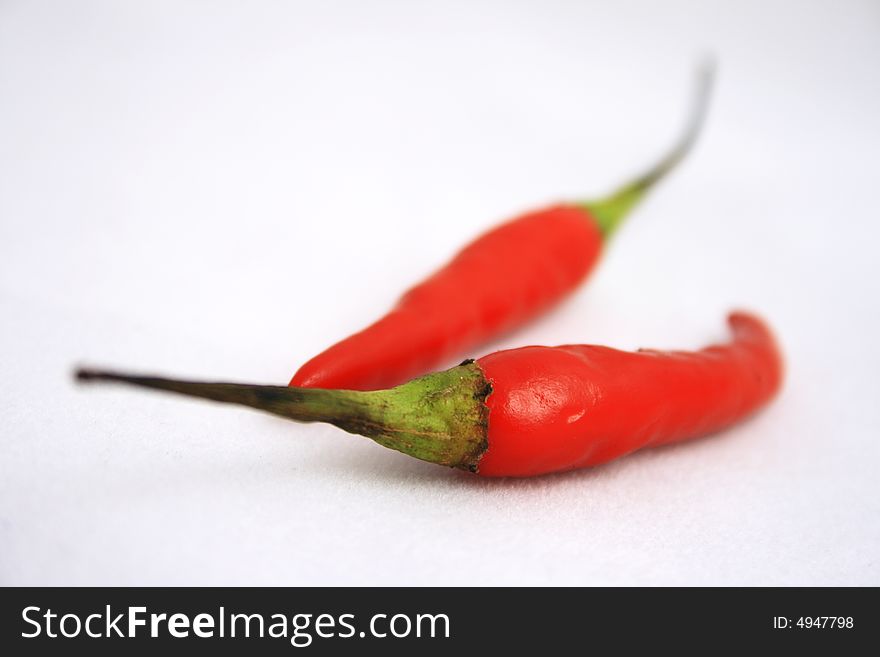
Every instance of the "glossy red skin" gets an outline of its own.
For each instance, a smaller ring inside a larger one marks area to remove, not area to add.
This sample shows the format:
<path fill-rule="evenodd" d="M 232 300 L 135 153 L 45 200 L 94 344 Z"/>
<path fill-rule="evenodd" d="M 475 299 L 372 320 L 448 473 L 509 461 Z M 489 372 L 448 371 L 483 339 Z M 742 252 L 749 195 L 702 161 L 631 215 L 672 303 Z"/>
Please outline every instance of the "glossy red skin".
<path fill-rule="evenodd" d="M 597 261 L 603 240 L 596 222 L 582 207 L 560 205 L 521 216 L 501 225 L 481 236 L 461 251 L 443 268 L 405 294 L 387 315 L 367 328 L 332 346 L 303 365 L 290 381 L 292 386 L 361 390 L 377 390 L 400 384 L 464 354 L 470 349 L 524 323 L 559 301 L 582 281 Z"/>
<path fill-rule="evenodd" d="M 775 395 L 782 381 L 782 359 L 771 332 L 761 320 L 744 313 L 733 313 L 728 321 L 733 333 L 733 341 L 694 352 L 640 350 L 632 353 L 599 346 L 530 347 L 493 353 L 476 361 L 494 388 L 486 401 L 489 411 L 488 449 L 477 465 L 480 476 L 529 476 L 596 465 L 645 447 L 661 445 L 700 437 L 730 426 L 758 409 Z"/>

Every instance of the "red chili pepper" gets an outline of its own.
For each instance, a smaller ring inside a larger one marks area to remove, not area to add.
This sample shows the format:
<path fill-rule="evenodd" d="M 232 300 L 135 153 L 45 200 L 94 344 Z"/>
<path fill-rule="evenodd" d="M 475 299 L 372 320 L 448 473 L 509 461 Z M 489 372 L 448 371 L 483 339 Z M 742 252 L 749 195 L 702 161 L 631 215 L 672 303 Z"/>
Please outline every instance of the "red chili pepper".
<path fill-rule="evenodd" d="M 452 261 L 425 281 L 408 291 L 388 314 L 370 326 L 336 344 L 303 365 L 291 379 L 290 386 L 372 390 L 396 385 L 424 372 L 534 318 L 574 290 L 595 265 L 604 243 L 650 188 L 680 162 L 696 138 L 706 108 L 712 72 L 707 67 L 701 75 L 693 115 L 679 144 L 659 163 L 646 174 L 602 200 L 556 206 L 526 214 L 491 230 L 462 250 Z"/>
<path fill-rule="evenodd" d="M 776 394 L 782 379 L 781 357 L 770 330 L 758 319 L 745 313 L 731 314 L 732 341 L 696 352 L 652 351 L 626 352 L 599 346 L 528 347 L 497 352 L 446 371 L 429 374 L 392 389 L 373 392 L 195 382 L 82 370 L 78 379 L 117 381 L 223 402 L 241 404 L 303 422 L 329 422 L 349 432 L 366 435 L 382 445 L 427 461 L 467 469 L 485 476 L 528 476 L 596 465 L 643 448 L 700 437 L 728 427 L 759 409 Z"/>

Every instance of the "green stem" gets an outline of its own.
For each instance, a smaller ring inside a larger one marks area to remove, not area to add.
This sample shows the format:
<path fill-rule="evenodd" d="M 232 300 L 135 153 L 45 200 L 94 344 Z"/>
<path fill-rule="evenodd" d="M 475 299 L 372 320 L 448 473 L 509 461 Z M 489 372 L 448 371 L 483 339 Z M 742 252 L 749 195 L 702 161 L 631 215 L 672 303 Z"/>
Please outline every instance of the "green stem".
<path fill-rule="evenodd" d="M 631 211 L 644 197 L 648 191 L 652 188 L 680 163 L 690 151 L 698 136 L 706 115 L 714 77 L 714 67 L 711 62 L 707 62 L 698 70 L 696 88 L 691 113 L 683 133 L 672 149 L 657 163 L 642 175 L 621 187 L 609 195 L 597 201 L 586 202 L 580 204 L 594 217 L 606 239 L 612 235 Z"/>
<path fill-rule="evenodd" d="M 213 401 L 247 406 L 300 422 L 327 422 L 348 432 L 366 436 L 384 446 L 429 462 L 476 471 L 479 459 L 487 448 L 488 410 L 484 402 L 492 390 L 477 364 L 471 361 L 446 371 L 433 373 L 388 390 L 366 392 L 228 383 L 202 382 L 83 369 L 76 372 L 76 379 L 81 382 L 116 382 L 170 392 Z"/>

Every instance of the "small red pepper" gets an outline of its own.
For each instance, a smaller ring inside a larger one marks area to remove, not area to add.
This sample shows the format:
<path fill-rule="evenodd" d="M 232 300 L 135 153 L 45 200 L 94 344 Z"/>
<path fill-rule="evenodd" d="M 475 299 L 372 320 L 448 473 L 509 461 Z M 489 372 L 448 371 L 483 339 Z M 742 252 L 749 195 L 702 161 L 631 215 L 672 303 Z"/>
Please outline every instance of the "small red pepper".
<path fill-rule="evenodd" d="M 763 322 L 749 314 L 735 313 L 728 318 L 734 336 L 730 342 L 693 352 L 643 350 L 635 353 L 598 346 L 527 347 L 496 352 L 446 371 L 429 374 L 392 389 L 371 392 L 185 381 L 82 370 L 76 376 L 83 381 L 117 381 L 218 401 L 249 406 L 302 422 L 328 422 L 352 433 L 362 434 L 387 447 L 430 462 L 466 469 L 484 476 L 530 476 L 600 464 L 642 448 L 662 445 L 704 436 L 734 424 L 764 406 L 780 388 L 782 374 L 781 356 L 772 334 Z"/>
<path fill-rule="evenodd" d="M 712 70 L 707 67 L 701 74 L 693 114 L 684 135 L 672 151 L 649 172 L 600 201 L 559 205 L 526 214 L 495 228 L 472 242 L 435 274 L 403 295 L 392 311 L 367 328 L 339 342 L 305 363 L 293 376 L 290 386 L 371 390 L 400 384 L 519 326 L 558 303 L 584 280 L 596 263 L 605 242 L 631 210 L 655 184 L 681 161 L 695 140 L 706 110 Z"/>

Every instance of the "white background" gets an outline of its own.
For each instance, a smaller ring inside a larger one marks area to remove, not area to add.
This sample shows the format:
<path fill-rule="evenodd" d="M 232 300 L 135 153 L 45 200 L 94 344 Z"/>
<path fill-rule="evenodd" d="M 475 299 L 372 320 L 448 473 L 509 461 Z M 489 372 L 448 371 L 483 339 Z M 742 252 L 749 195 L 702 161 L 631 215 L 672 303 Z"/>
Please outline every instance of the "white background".
<path fill-rule="evenodd" d="M 880 382 L 878 251 L 880 160 L 880 6 L 875 2 L 228 2 L 3 2 L 0 14 L 0 584 L 793 584 L 880 585 Z M 69 378 L 74 364 L 111 365 L 167 374 L 283 384 L 305 359 L 381 315 L 404 289 L 440 265 L 465 242 L 504 217 L 557 200 L 595 197 L 644 168 L 672 142 L 683 120 L 696 61 L 708 49 L 719 57 L 719 80 L 707 131 L 688 161 L 634 214 L 587 285 L 548 317 L 482 350 L 533 343 L 594 342 L 619 347 L 696 348 L 725 336 L 723 317 L 733 306 L 758 310 L 777 329 L 789 362 L 784 394 L 755 420 L 708 440 L 638 454 L 592 470 L 527 480 L 484 480 L 409 459 L 326 425 L 299 425 L 248 411 L 115 388 L 78 389 Z"/>

